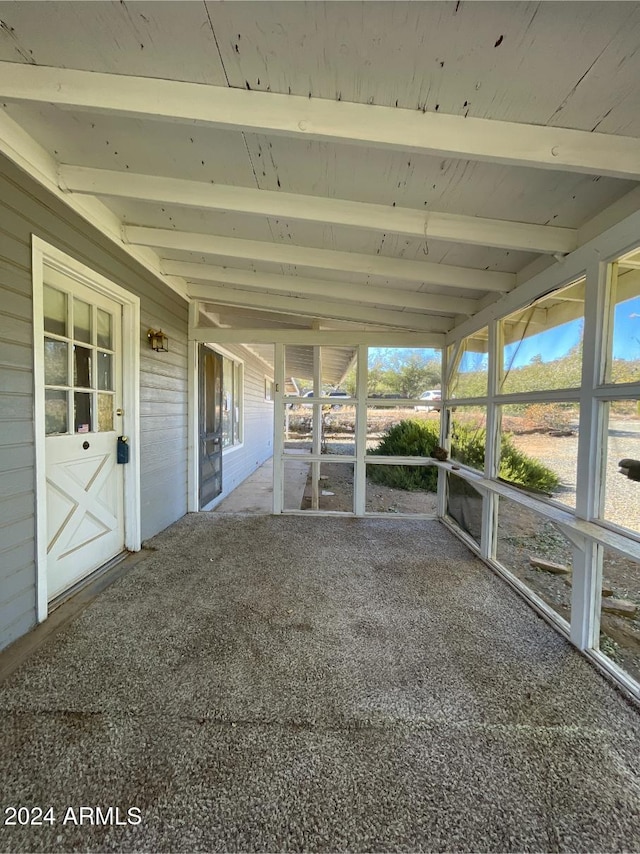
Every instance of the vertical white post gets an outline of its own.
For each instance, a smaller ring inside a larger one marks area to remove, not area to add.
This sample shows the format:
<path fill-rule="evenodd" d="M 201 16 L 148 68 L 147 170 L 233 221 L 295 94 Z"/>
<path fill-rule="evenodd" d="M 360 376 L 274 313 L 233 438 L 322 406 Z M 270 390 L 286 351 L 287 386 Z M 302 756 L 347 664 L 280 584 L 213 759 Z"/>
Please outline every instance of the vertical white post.
<path fill-rule="evenodd" d="M 323 417 L 322 406 L 314 404 L 312 410 L 313 414 L 312 429 L 312 454 L 317 455 L 321 454 L 322 427 L 322 419 Z M 316 344 L 313 348 L 313 377 L 314 389 L 313 396 L 318 397 L 322 395 L 322 374 L 320 346 Z M 319 489 L 320 463 L 315 460 L 312 464 L 312 483 L 311 510 L 319 510 Z"/>
<path fill-rule="evenodd" d="M 489 323 L 488 334 L 488 398 L 486 422 L 486 438 L 484 475 L 488 478 L 493 478 L 497 475 L 499 463 L 499 449 L 500 415 L 495 400 L 498 389 L 500 350 L 500 324 L 496 321 Z M 493 559 L 495 554 L 497 531 L 498 496 L 491 492 L 484 492 L 483 499 L 481 537 L 481 556 L 486 559 Z"/>
<path fill-rule="evenodd" d="M 591 520 L 599 513 L 602 489 L 602 472 L 604 429 L 604 405 L 594 398 L 594 393 L 601 381 L 605 346 L 610 322 L 601 322 L 607 316 L 608 296 L 610 288 L 610 270 L 594 256 L 586 271 L 582 374 L 577 469 L 576 518 Z M 600 604 L 602 573 L 602 549 L 587 540 L 582 547 L 574 546 L 573 578 L 571 626 L 571 641 L 582 649 L 597 645 L 599 634 Z"/>
<path fill-rule="evenodd" d="M 274 344 L 274 409 L 273 470 L 272 480 L 273 492 L 273 514 L 281 514 L 283 510 L 284 482 L 284 453 L 283 414 L 285 405 L 284 386 L 285 356 L 283 344 Z"/>
<path fill-rule="evenodd" d="M 446 516 L 447 502 L 447 474 L 441 467 L 438 471 L 437 500 L 437 514 L 440 519 Z M 449 355 L 449 348 L 445 345 L 442 350 L 441 379 L 441 397 L 442 401 L 450 398 L 450 381 L 449 372 L 450 368 Z M 440 412 L 440 446 L 450 451 L 450 410 L 443 403 Z"/>
<path fill-rule="evenodd" d="M 356 417 L 356 460 L 354 474 L 354 511 L 357 516 L 363 516 L 366 511 L 366 458 L 367 418 L 368 360 L 368 346 L 359 345 L 357 358 Z"/>
<path fill-rule="evenodd" d="M 586 540 L 582 547 L 574 545 L 573 556 L 570 639 L 580 649 L 597 648 L 599 640 L 601 591 L 602 587 L 602 548 L 592 540 Z"/>
<path fill-rule="evenodd" d="M 199 343 L 193 339 L 193 330 L 198 325 L 199 313 L 199 304 L 196 300 L 189 304 L 188 364 L 188 430 L 187 453 L 188 476 L 187 487 L 187 512 L 198 512 L 200 508 L 199 499 L 199 429 L 199 368 L 198 359 Z"/>

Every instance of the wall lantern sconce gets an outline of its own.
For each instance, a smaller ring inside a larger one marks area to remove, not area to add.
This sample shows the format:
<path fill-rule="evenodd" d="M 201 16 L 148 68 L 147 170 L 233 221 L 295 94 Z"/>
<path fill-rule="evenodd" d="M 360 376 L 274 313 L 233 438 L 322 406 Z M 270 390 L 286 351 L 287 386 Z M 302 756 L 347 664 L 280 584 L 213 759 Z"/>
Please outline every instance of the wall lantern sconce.
<path fill-rule="evenodd" d="M 152 349 L 158 352 L 168 352 L 168 337 L 160 330 L 149 329 L 147 335 Z"/>

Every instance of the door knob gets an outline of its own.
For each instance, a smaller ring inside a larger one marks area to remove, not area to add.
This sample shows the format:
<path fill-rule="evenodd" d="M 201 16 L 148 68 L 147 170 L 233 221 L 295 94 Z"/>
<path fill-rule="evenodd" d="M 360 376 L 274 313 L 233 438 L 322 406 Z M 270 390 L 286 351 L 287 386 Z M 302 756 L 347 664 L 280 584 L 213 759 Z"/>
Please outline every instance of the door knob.
<path fill-rule="evenodd" d="M 83 449 L 87 450 L 90 446 L 90 444 L 89 442 L 85 440 L 82 445 Z"/>

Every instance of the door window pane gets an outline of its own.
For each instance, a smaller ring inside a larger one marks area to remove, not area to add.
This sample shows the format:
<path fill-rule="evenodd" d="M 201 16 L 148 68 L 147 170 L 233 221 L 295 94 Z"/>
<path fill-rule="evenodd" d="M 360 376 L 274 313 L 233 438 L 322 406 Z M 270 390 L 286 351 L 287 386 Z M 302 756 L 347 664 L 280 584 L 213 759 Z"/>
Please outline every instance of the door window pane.
<path fill-rule="evenodd" d="M 113 390 L 112 365 L 112 355 L 99 351 L 97 354 L 97 387 L 101 390 Z"/>
<path fill-rule="evenodd" d="M 65 391 L 45 390 L 45 431 L 47 435 L 59 434 L 68 432 L 67 419 L 67 394 Z"/>
<path fill-rule="evenodd" d="M 74 429 L 76 433 L 87 433 L 91 431 L 92 427 L 92 419 L 91 415 L 92 403 L 92 393 L 75 392 L 74 397 Z"/>
<path fill-rule="evenodd" d="M 75 340 L 85 343 L 91 343 L 91 305 L 74 297 L 74 336 Z"/>
<path fill-rule="evenodd" d="M 68 343 L 51 339 L 45 339 L 44 346 L 45 368 L 45 384 L 50 385 L 68 385 Z"/>
<path fill-rule="evenodd" d="M 101 432 L 113 431 L 113 395 L 107 394 L 98 394 L 98 430 Z"/>
<path fill-rule="evenodd" d="M 91 359 L 92 351 L 86 347 L 74 346 L 74 386 L 79 387 L 87 388 L 91 387 Z"/>
<path fill-rule="evenodd" d="M 97 346 L 109 349 L 113 349 L 112 332 L 112 317 L 108 312 L 98 309 L 97 312 Z"/>
<path fill-rule="evenodd" d="M 44 325 L 45 331 L 51 333 L 63 336 L 67 334 L 67 298 L 66 294 L 45 284 L 43 293 L 44 309 Z"/>

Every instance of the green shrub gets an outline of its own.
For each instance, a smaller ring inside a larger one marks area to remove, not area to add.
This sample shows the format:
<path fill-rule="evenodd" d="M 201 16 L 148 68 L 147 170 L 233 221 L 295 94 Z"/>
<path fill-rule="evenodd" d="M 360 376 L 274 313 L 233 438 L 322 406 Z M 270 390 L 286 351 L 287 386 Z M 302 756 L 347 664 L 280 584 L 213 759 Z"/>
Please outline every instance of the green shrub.
<path fill-rule="evenodd" d="M 439 444 L 439 427 L 436 423 L 405 420 L 388 430 L 372 454 L 384 456 L 431 456 L 433 451 Z M 507 434 L 501 437 L 501 450 L 500 477 L 512 483 L 534 490 L 551 492 L 559 485 L 559 479 L 553 471 L 516 448 Z M 437 487 L 437 466 L 414 466 L 372 465 L 367 467 L 367 475 L 373 482 L 407 490 L 421 490 L 435 492 Z M 486 429 L 456 425 L 455 435 L 452 440 L 452 456 L 459 462 L 479 470 L 483 470 L 485 450 Z"/>

